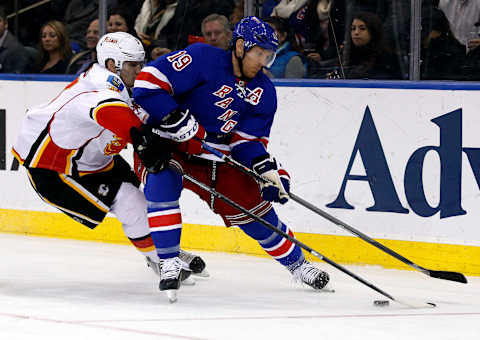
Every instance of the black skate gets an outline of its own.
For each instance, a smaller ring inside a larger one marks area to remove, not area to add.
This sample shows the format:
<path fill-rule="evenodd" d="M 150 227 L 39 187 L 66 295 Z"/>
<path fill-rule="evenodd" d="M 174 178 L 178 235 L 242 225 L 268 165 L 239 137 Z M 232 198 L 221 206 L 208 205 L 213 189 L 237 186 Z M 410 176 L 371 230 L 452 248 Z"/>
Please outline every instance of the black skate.
<path fill-rule="evenodd" d="M 329 277 L 328 273 L 321 270 L 316 267 L 308 261 L 304 260 L 304 262 L 291 271 L 295 280 L 301 282 L 310 286 L 316 290 L 327 290 L 331 291 L 332 290 L 326 287 L 329 281 Z"/>
<path fill-rule="evenodd" d="M 192 271 L 186 270 L 182 270 L 181 272 L 180 279 L 182 283 L 182 285 L 195 285 L 195 280 L 191 277 Z M 155 274 L 159 276 L 161 271 L 163 260 L 162 261 L 161 259 L 159 263 L 153 261 L 147 256 L 146 258 L 147 266 L 152 269 Z"/>
<path fill-rule="evenodd" d="M 173 258 L 166 259 L 162 261 L 160 273 L 160 279 L 159 288 L 161 291 L 165 291 L 170 302 L 173 303 L 177 301 L 177 292 L 180 287 L 183 275 L 187 275 L 187 274 L 182 272 L 188 272 L 188 276 L 189 276 L 191 272 L 188 268 L 186 263 L 182 261 L 178 256 Z"/>
<path fill-rule="evenodd" d="M 199 256 L 188 252 L 183 250 L 180 250 L 179 257 L 181 260 L 187 263 L 189 267 L 193 274 L 202 277 L 208 277 L 209 275 L 208 271 L 206 269 L 206 264 L 203 259 Z"/>

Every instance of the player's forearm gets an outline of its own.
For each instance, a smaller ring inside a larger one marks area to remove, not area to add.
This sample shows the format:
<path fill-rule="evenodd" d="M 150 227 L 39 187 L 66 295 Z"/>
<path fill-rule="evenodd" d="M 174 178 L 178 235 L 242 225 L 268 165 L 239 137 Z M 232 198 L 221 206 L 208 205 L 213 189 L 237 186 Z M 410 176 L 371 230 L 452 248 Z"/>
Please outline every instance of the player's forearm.
<path fill-rule="evenodd" d="M 231 154 L 233 158 L 247 167 L 252 168 L 252 164 L 253 160 L 259 157 L 265 155 L 269 155 L 265 148 L 265 147 L 261 142 L 257 141 L 250 141 L 238 145 L 233 147 Z"/>
<path fill-rule="evenodd" d="M 136 103 L 141 106 L 144 110 L 148 112 L 149 116 L 146 122 L 149 125 L 153 126 L 157 126 L 161 125 L 162 119 L 172 112 L 178 108 L 178 104 L 171 95 L 167 92 L 163 90 L 149 90 L 141 88 L 133 88 L 133 97 Z"/>

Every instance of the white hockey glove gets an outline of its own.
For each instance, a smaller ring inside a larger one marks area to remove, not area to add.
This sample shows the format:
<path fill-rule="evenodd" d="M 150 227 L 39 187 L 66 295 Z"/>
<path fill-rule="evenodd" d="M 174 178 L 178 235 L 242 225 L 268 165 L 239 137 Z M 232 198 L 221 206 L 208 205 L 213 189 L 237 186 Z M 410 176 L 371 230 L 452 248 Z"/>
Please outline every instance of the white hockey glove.
<path fill-rule="evenodd" d="M 177 148 L 178 150 L 192 155 L 203 153 L 202 145 L 203 141 L 206 137 L 206 130 L 200 125 L 192 114 L 190 114 L 189 110 L 181 111 L 177 109 L 164 118 L 160 127 L 159 135 L 163 136 L 179 143 Z"/>
<path fill-rule="evenodd" d="M 263 198 L 268 201 L 278 202 L 284 204 L 288 201 L 290 188 L 290 177 L 287 171 L 282 168 L 280 163 L 277 162 L 275 158 L 267 154 L 256 158 L 253 162 L 252 169 L 257 173 L 263 176 L 268 181 L 266 182 L 260 183 L 260 187 Z"/>

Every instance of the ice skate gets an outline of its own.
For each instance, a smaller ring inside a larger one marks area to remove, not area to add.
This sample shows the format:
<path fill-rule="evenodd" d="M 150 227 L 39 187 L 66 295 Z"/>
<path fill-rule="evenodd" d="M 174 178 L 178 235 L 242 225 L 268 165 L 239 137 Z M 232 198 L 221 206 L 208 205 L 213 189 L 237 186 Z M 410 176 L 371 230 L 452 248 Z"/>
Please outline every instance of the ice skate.
<path fill-rule="evenodd" d="M 181 278 L 182 285 L 191 286 L 191 285 L 195 285 L 195 281 L 193 277 L 191 276 L 192 272 L 188 270 L 185 270 L 181 272 L 180 280 Z M 156 275 L 160 277 L 160 273 L 162 265 L 163 260 L 160 260 L 160 263 L 159 263 L 152 261 L 147 255 L 146 260 L 147 266 L 152 269 L 152 270 Z"/>
<path fill-rule="evenodd" d="M 189 267 L 192 272 L 192 274 L 202 277 L 208 277 L 210 276 L 207 270 L 206 269 L 206 264 L 200 256 L 191 253 L 183 250 L 180 250 L 180 254 L 179 255 L 180 259 L 187 263 Z"/>
<path fill-rule="evenodd" d="M 160 272 L 160 279 L 159 288 L 161 291 L 165 291 L 170 302 L 173 303 L 177 301 L 177 292 L 180 287 L 181 283 L 181 278 L 184 272 L 190 272 L 188 265 L 184 262 L 178 257 L 163 259 Z"/>
<path fill-rule="evenodd" d="M 302 264 L 291 270 L 294 280 L 308 285 L 315 289 L 320 291 L 334 292 L 334 290 L 326 286 L 329 282 L 329 277 L 328 273 L 321 270 L 308 261 L 304 260 Z"/>

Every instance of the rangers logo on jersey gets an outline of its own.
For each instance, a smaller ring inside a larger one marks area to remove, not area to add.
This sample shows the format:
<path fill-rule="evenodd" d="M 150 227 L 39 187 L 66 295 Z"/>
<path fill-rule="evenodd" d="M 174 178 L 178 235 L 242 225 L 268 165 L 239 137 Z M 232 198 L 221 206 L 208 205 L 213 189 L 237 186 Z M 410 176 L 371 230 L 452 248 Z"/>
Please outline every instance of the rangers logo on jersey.
<path fill-rule="evenodd" d="M 263 89 L 259 87 L 258 87 L 251 91 L 249 89 L 249 93 L 245 101 L 253 105 L 258 105 L 259 102 L 263 93 Z"/>
<path fill-rule="evenodd" d="M 225 85 L 223 85 L 220 89 L 214 92 L 213 95 L 214 95 L 221 98 L 225 98 L 226 95 L 230 93 L 233 89 L 232 87 Z"/>
<path fill-rule="evenodd" d="M 233 102 L 234 99 L 230 97 L 229 97 L 215 103 L 215 105 L 224 109 L 227 109 L 229 105 Z"/>

